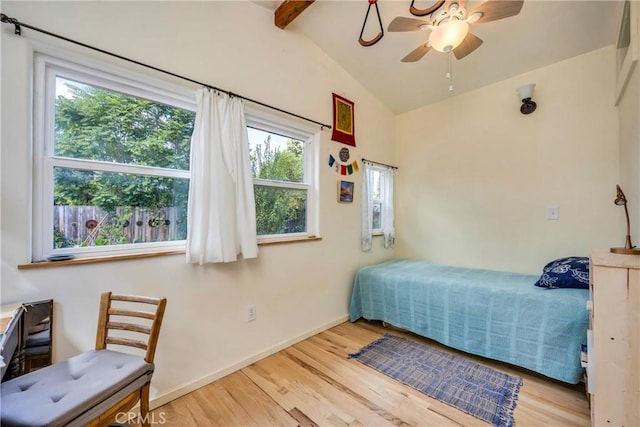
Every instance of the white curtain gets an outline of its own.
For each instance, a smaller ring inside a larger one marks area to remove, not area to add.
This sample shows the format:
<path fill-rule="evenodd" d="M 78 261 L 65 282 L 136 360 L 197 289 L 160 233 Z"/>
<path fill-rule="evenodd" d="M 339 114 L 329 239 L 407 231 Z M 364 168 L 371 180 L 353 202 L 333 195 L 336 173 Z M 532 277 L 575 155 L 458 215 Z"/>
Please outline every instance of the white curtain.
<path fill-rule="evenodd" d="M 374 200 L 373 195 L 375 183 L 374 175 L 379 174 L 381 209 L 381 227 L 384 239 L 384 247 L 388 248 L 393 246 L 395 241 L 394 216 L 393 202 L 394 169 L 390 167 L 376 166 L 363 161 L 363 175 L 361 197 L 362 197 L 361 216 L 361 247 L 363 251 L 368 251 L 372 248 L 373 212 L 373 208 Z"/>
<path fill-rule="evenodd" d="M 187 262 L 200 264 L 235 261 L 240 253 L 244 258 L 257 258 L 257 244 L 254 194 L 250 163 L 248 138 L 242 100 L 204 88 L 197 91 L 197 108 L 195 124 L 191 142 L 190 178 L 186 256 Z"/>

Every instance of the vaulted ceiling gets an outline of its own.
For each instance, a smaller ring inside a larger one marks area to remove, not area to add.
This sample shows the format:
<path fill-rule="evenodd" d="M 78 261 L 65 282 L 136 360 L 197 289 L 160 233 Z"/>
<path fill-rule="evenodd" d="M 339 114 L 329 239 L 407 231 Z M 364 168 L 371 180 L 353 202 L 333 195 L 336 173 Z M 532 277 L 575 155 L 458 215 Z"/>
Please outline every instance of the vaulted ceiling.
<path fill-rule="evenodd" d="M 453 92 L 449 92 L 449 83 L 445 76 L 447 71 L 447 55 L 432 50 L 416 63 L 401 63 L 401 59 L 426 40 L 428 35 L 420 31 L 399 33 L 386 31 L 389 24 L 396 16 L 417 18 L 409 13 L 410 0 L 377 0 L 385 35 L 374 46 L 362 47 L 358 40 L 369 5 L 368 0 L 318 0 L 305 5 L 307 9 L 297 10 L 282 30 L 304 34 L 364 85 L 382 102 L 396 113 L 404 112 L 566 59 L 615 43 L 618 24 L 622 10 L 623 0 L 525 0 L 521 12 L 516 16 L 496 21 L 472 25 L 472 32 L 484 41 L 478 49 L 461 60 L 452 59 Z M 363 35 L 363 39 L 371 39 L 380 31 L 373 5 Z M 284 2 L 255 0 L 257 4 L 274 11 Z M 435 0 L 415 0 L 416 7 L 423 9 L 433 4 Z M 483 1 L 469 1 L 467 9 L 474 10 Z"/>

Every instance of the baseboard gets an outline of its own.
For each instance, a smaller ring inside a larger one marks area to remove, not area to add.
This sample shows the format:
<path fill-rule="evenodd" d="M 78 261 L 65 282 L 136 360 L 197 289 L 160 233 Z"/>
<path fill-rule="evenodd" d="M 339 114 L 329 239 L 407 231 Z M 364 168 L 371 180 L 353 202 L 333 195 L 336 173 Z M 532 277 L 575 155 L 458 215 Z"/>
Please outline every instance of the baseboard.
<path fill-rule="evenodd" d="M 154 409 L 159 407 L 219 379 L 273 354 L 319 333 L 345 322 L 349 320 L 349 315 L 344 315 L 337 319 L 292 338 L 284 341 L 274 346 L 264 350 L 245 359 L 236 363 L 207 375 L 193 382 L 180 387 L 174 390 L 155 397 L 150 400 L 150 407 Z"/>

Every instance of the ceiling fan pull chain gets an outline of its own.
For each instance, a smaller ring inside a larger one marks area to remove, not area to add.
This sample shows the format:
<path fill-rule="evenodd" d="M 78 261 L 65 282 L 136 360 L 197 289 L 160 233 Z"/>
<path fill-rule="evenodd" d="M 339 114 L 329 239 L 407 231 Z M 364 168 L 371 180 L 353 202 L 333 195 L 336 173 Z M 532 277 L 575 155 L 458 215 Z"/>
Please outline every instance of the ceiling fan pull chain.
<path fill-rule="evenodd" d="M 358 42 L 365 47 L 371 46 L 378 42 L 382 38 L 384 34 L 384 30 L 380 14 L 377 3 L 377 0 L 368 0 L 369 3 L 365 17 L 361 31 Z M 372 5 L 375 5 L 376 10 L 379 24 L 380 28 L 380 32 L 371 40 L 365 40 L 362 38 L 365 28 L 369 13 Z"/>

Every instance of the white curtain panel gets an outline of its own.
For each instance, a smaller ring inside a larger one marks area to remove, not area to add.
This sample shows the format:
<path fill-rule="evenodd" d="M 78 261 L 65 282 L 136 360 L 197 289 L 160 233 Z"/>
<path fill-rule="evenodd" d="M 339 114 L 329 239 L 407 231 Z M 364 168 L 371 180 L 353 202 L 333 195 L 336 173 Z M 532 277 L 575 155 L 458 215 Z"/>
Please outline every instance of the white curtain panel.
<path fill-rule="evenodd" d="M 361 247 L 362 251 L 369 251 L 372 247 L 372 225 L 373 203 L 372 194 L 370 190 L 373 186 L 373 167 L 367 163 L 363 161 L 363 175 L 361 193 L 362 202 L 361 205 Z"/>
<path fill-rule="evenodd" d="M 257 244 L 254 194 L 250 163 L 248 138 L 242 100 L 204 88 L 197 92 L 197 108 L 195 124 L 191 144 L 190 175 L 191 173 L 188 207 L 188 219 L 186 257 L 188 263 L 215 263 L 236 261 L 239 254 L 248 259 L 257 257 Z"/>

